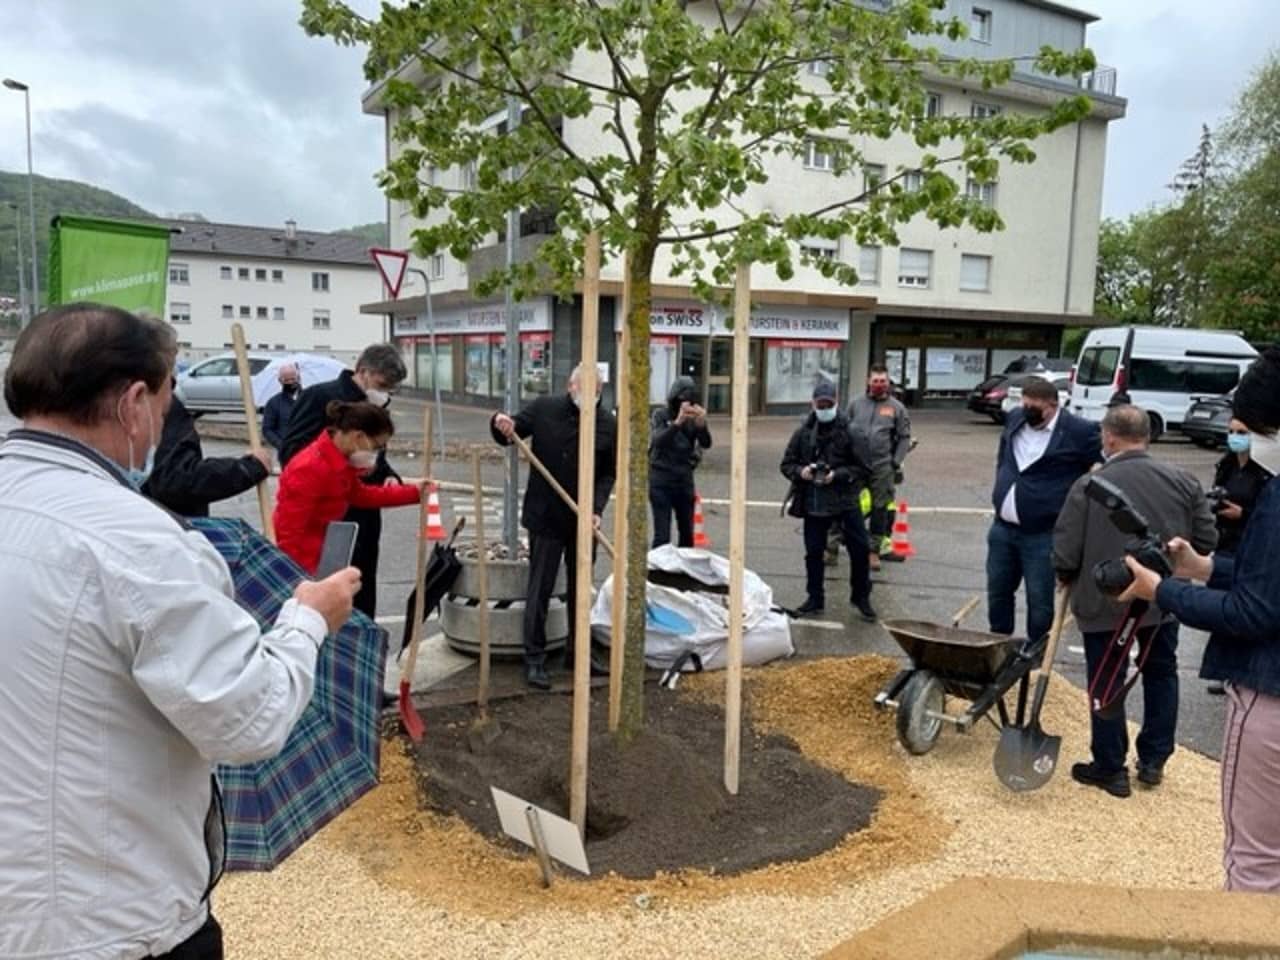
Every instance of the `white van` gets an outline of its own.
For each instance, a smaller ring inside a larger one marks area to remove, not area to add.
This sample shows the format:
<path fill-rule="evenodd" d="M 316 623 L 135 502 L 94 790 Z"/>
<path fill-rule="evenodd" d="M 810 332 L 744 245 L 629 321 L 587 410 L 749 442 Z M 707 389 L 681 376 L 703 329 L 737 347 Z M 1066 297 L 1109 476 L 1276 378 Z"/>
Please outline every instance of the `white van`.
<path fill-rule="evenodd" d="M 1096 329 L 1088 334 L 1071 375 L 1070 412 L 1100 422 L 1113 395 L 1123 392 L 1150 416 L 1153 441 L 1168 429 L 1178 429 L 1195 398 L 1226 394 L 1235 387 L 1243 373 L 1257 357 L 1257 351 L 1235 332 L 1194 329 L 1135 326 Z"/>

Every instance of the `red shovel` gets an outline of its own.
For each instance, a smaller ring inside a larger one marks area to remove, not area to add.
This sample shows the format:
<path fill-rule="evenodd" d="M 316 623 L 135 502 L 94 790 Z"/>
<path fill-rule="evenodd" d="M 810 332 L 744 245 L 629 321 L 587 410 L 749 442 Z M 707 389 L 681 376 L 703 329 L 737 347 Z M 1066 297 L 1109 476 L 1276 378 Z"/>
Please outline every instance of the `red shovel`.
<path fill-rule="evenodd" d="M 400 718 L 406 732 L 414 743 L 421 741 L 425 733 L 425 723 L 413 704 L 411 698 L 411 685 L 423 629 L 425 594 L 424 584 L 427 560 L 427 541 L 426 532 L 429 499 L 424 488 L 420 501 L 420 513 L 418 527 L 417 556 L 415 584 L 416 597 L 412 625 L 411 641 L 402 663 L 399 687 L 398 708 Z M 430 407 L 424 411 L 424 476 L 431 476 L 432 425 Z"/>

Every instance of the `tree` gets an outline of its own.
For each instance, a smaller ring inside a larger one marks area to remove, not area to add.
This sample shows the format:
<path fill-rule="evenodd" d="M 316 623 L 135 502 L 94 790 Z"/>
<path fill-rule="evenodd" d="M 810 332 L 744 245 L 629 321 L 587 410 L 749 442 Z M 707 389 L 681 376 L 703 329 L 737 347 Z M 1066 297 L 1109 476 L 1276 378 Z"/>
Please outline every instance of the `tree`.
<path fill-rule="evenodd" d="M 416 0 L 401 8 L 383 4 L 378 20 L 365 19 L 338 0 L 304 0 L 303 28 L 341 43 L 367 45 L 366 77 L 380 83 L 397 118 L 392 135 L 404 147 L 381 177 L 388 196 L 406 202 L 425 225 L 414 233 L 415 252 L 424 256 L 445 248 L 462 259 L 502 230 L 508 209 L 553 211 L 557 232 L 538 248 L 536 260 L 492 273 L 475 284 L 481 294 L 511 282 L 520 295 L 549 285 L 567 295 L 580 271 L 584 235 L 599 229 L 607 256 L 626 253 L 632 299 L 628 317 L 631 459 L 628 560 L 631 571 L 646 570 L 648 511 L 647 455 L 651 282 L 658 250 L 668 247 L 674 270 L 707 299 L 730 284 L 739 261 L 770 265 L 784 282 L 793 274 L 794 247 L 804 238 L 854 236 L 858 243 L 896 244 L 898 226 L 919 215 L 945 227 L 1001 228 L 1000 216 L 962 188 L 965 177 L 984 183 L 995 180 L 1001 160 L 1031 162 L 1035 138 L 1088 115 L 1088 98 L 1068 95 L 1035 115 L 1006 112 L 993 117 L 929 116 L 925 78 L 939 74 L 985 89 L 1008 82 L 1015 63 L 944 57 L 928 40 L 966 36 L 963 21 L 941 16 L 946 0 L 710 0 L 518 0 L 489 4 L 443 0 Z M 831 200 L 814 210 L 781 215 L 762 203 L 772 156 L 804 157 L 807 150 L 822 150 L 835 172 Z M 633 575 L 628 586 L 622 739 L 631 738 L 643 724 L 644 575 Z M 864 189 L 861 144 L 897 135 L 910 138 L 920 151 L 918 162 Z M 1046 76 L 1076 76 L 1093 68 L 1091 52 L 1062 53 L 1046 47 L 1023 58 Z M 473 171 L 474 189 L 450 194 L 424 172 L 457 167 Z M 514 129 L 485 127 L 486 119 L 504 111 L 509 97 L 518 103 L 523 119 Z M 800 256 L 827 276 L 856 284 L 852 265 Z M 591 145 L 564 136 L 564 120 L 584 120 L 601 138 Z"/>

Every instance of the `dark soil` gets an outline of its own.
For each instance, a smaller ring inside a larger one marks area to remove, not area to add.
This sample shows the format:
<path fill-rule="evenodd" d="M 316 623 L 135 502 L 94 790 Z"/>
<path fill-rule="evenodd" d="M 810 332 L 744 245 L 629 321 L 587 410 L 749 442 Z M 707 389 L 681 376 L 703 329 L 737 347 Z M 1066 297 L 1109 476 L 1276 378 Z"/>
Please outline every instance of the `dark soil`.
<path fill-rule="evenodd" d="M 595 692 L 592 706 L 586 850 L 592 873 L 644 878 L 689 867 L 730 875 L 777 862 L 807 859 L 836 845 L 846 835 L 867 827 L 881 795 L 876 789 L 852 783 L 805 758 L 790 739 L 776 735 L 760 736 L 744 723 L 739 795 L 731 798 L 722 787 L 724 722 L 722 710 L 655 687 L 647 690 L 647 730 L 628 747 L 619 748 L 607 732 L 607 697 Z M 474 706 L 431 710 L 426 717 L 427 735 L 416 755 L 425 801 L 430 808 L 459 816 L 488 837 L 503 838 L 489 792 L 492 785 L 567 817 L 571 697 L 553 694 L 528 696 L 492 703 L 491 714 L 503 731 L 495 742 L 472 753 L 466 735 L 476 715 Z"/>

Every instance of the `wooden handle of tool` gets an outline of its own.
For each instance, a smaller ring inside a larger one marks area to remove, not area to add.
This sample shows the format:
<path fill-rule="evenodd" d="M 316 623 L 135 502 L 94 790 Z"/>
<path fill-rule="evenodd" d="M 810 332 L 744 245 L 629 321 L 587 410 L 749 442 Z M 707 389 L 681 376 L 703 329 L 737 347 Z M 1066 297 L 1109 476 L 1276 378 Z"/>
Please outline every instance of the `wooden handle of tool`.
<path fill-rule="evenodd" d="M 426 530 L 429 507 L 428 492 L 424 485 L 420 499 L 416 561 L 415 598 L 410 646 L 401 666 L 401 682 L 411 682 L 424 625 L 425 597 L 425 577 L 427 562 L 427 545 Z M 423 451 L 425 472 L 429 477 L 431 471 L 432 428 L 430 407 L 424 410 L 423 434 L 425 438 Z"/>
<path fill-rule="evenodd" d="M 231 328 L 233 345 L 239 378 L 243 405 L 248 429 L 249 446 L 255 451 L 262 448 L 245 339 L 243 327 L 238 323 L 234 323 Z M 256 486 L 264 535 L 272 544 L 277 543 L 273 525 L 269 490 L 265 479 Z"/>
<path fill-rule="evenodd" d="M 578 510 L 577 503 L 554 477 L 534 453 L 527 442 L 514 433 L 510 439 L 525 456 L 533 467 L 538 471 L 564 502 L 573 512 L 576 518 Z M 594 531 L 595 537 L 611 559 L 616 555 L 613 545 L 597 527 Z"/>
<path fill-rule="evenodd" d="M 951 622 L 953 627 L 959 627 L 964 618 L 976 608 L 981 601 L 982 595 L 976 594 L 960 608 L 956 612 L 953 616 Z"/>
<path fill-rule="evenodd" d="M 1029 718 L 1029 725 L 1038 722 L 1048 683 L 1067 616 L 1067 608 L 1071 590 L 1070 585 L 1060 584 L 1055 590 L 1054 616 L 1042 662 L 1041 670 L 1038 676 Z"/>
<path fill-rule="evenodd" d="M 472 449 L 473 498 L 475 522 L 475 538 L 477 550 L 478 637 L 480 648 L 479 675 L 477 698 L 478 707 L 482 712 L 487 711 L 490 679 L 490 667 L 491 655 L 488 601 L 487 550 L 484 531 L 484 505 L 479 446 Z"/>

